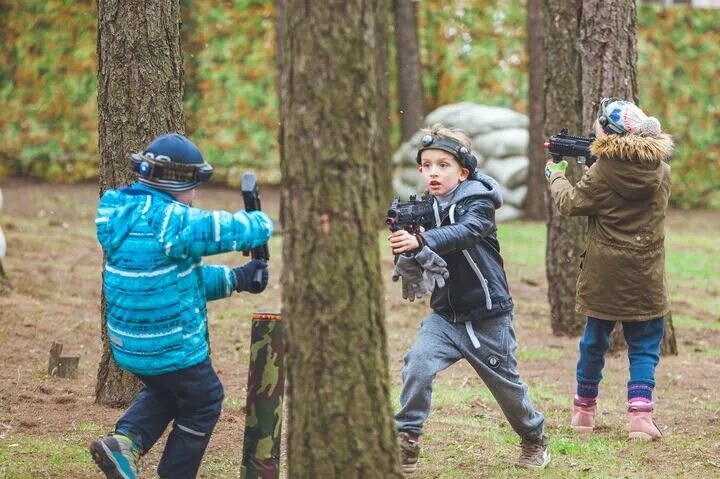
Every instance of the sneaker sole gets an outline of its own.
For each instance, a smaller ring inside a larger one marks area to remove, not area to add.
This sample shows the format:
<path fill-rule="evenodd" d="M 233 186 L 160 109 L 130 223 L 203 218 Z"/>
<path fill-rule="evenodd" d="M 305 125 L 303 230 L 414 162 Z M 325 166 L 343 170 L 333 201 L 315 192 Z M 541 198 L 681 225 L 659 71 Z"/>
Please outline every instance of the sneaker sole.
<path fill-rule="evenodd" d="M 594 431 L 594 427 L 592 426 L 577 426 L 571 425 L 572 429 L 577 432 L 579 433 L 586 434 L 592 433 Z"/>
<path fill-rule="evenodd" d="M 90 444 L 89 449 L 92 457 L 97 466 L 101 469 L 106 476 L 107 479 L 135 479 L 125 475 L 119 471 L 119 467 L 114 459 L 111 451 L 100 441 L 95 441 Z"/>
<path fill-rule="evenodd" d="M 628 436 L 629 439 L 635 439 L 647 441 L 652 441 L 659 440 L 661 436 L 653 436 L 647 433 L 641 432 L 631 432 Z"/>

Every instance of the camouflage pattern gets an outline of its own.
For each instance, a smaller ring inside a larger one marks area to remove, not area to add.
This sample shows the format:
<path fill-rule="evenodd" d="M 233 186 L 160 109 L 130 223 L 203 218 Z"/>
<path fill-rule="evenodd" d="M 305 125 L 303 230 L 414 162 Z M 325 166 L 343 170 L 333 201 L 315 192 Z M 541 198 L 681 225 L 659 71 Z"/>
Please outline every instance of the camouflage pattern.
<path fill-rule="evenodd" d="M 285 353 L 284 322 L 279 314 L 253 313 L 246 407 L 246 423 L 244 437 L 241 479 L 278 479 L 280 470 L 281 429 L 284 391 L 284 359 Z"/>

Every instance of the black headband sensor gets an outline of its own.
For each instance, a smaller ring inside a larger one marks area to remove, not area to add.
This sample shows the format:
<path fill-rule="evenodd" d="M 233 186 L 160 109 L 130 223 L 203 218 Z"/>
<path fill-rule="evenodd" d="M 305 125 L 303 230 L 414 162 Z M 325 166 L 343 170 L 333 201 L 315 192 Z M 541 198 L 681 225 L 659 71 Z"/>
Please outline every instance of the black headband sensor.
<path fill-rule="evenodd" d="M 439 149 L 447 152 L 453 155 L 460 163 L 463 168 L 467 168 L 470 173 L 470 177 L 474 176 L 478 161 L 476 157 L 472 154 L 468 148 L 455 139 L 443 136 L 435 136 L 428 134 L 421 137 L 421 147 L 417 152 L 416 161 L 420 166 L 421 162 L 421 154 L 424 150 L 431 149 Z"/>
<path fill-rule="evenodd" d="M 211 165 L 207 163 L 192 164 L 172 162 L 169 157 L 162 155 L 155 156 L 151 153 L 133 153 L 130 157 L 132 168 L 139 176 L 151 180 L 155 180 L 194 181 L 203 183 L 209 181 L 213 173 L 213 169 Z"/>

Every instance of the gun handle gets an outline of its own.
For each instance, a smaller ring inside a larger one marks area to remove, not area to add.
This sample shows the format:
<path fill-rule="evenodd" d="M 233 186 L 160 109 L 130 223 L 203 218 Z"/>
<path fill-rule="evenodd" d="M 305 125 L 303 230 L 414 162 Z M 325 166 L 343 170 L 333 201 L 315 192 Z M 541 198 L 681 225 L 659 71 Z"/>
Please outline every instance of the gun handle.
<path fill-rule="evenodd" d="M 251 284 L 252 284 L 253 289 L 258 289 L 262 287 L 262 280 L 263 270 L 259 269 L 255 271 Z M 267 268 L 267 263 L 265 260 L 266 266 Z"/>
<path fill-rule="evenodd" d="M 562 158 L 560 155 L 551 153 L 552 160 L 554 163 L 558 163 L 560 162 Z"/>

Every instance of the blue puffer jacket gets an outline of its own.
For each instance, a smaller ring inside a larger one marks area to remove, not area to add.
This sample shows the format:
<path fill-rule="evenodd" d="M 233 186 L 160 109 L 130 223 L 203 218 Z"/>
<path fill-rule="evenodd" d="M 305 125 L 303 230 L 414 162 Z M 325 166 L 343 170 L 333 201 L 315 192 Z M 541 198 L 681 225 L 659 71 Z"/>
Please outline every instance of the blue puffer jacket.
<path fill-rule="evenodd" d="M 131 187 L 107 191 L 100 200 L 96 216 L 97 237 L 107 256 L 103 277 L 108 333 L 114 357 L 119 366 L 136 374 L 155 375 L 184 369 L 202 361 L 209 355 L 206 301 L 230 296 L 235 289 L 235 277 L 229 267 L 202 265 L 202 256 L 254 248 L 267 242 L 273 231 L 272 221 L 262 212 L 244 212 L 206 211 L 177 202 L 172 196 L 136 182 Z"/>

